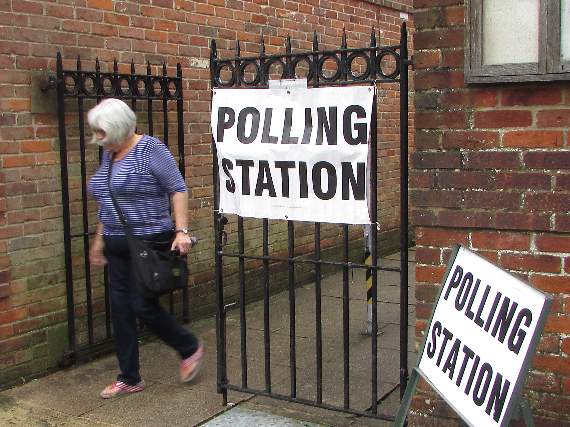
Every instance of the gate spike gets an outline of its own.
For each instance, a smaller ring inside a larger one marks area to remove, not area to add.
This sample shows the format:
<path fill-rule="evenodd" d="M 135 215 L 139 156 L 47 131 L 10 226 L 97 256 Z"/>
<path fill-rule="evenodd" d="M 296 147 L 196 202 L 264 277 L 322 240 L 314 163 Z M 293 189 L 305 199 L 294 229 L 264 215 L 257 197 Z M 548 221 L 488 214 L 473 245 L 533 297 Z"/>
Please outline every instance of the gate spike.
<path fill-rule="evenodd" d="M 114 73 L 118 73 L 118 65 L 117 60 L 115 57 L 113 67 Z"/>
<path fill-rule="evenodd" d="M 265 54 L 265 47 L 263 31 L 262 31 L 261 35 L 260 44 L 260 56 L 264 56 Z"/>
<path fill-rule="evenodd" d="M 163 62 L 163 76 L 167 76 L 167 71 L 166 64 L 167 63 Z"/>
<path fill-rule="evenodd" d="M 62 59 L 61 52 L 59 51 L 57 51 L 56 58 L 56 66 L 57 70 L 63 69 L 62 63 Z"/>
<path fill-rule="evenodd" d="M 211 60 L 213 60 L 217 58 L 217 49 L 216 40 L 214 39 L 211 40 L 210 56 Z"/>
<path fill-rule="evenodd" d="M 238 38 L 236 41 L 236 57 L 239 57 L 241 54 L 241 50 L 240 41 Z"/>
<path fill-rule="evenodd" d="M 151 61 L 147 60 L 147 75 L 149 75 L 150 77 L 151 73 L 151 67 L 150 62 Z"/>
<path fill-rule="evenodd" d="M 81 64 L 80 55 L 77 56 L 77 61 L 76 65 L 77 67 L 77 71 L 81 71 Z"/>
<path fill-rule="evenodd" d="M 134 60 L 132 57 L 131 62 L 131 74 L 135 74 L 135 67 Z"/>
<path fill-rule="evenodd" d="M 318 51 L 318 38 L 317 33 L 318 32 L 314 31 L 313 40 L 313 51 Z"/>
<path fill-rule="evenodd" d="M 95 68 L 96 72 L 100 72 L 100 65 L 98 57 L 96 57 Z"/>
<path fill-rule="evenodd" d="M 373 25 L 372 29 L 370 41 L 370 47 L 376 47 L 377 43 L 376 36 L 376 31 Z"/>
<path fill-rule="evenodd" d="M 345 27 L 343 26 L 342 36 L 341 49 L 347 49 L 346 28 L 345 30 Z"/>
<path fill-rule="evenodd" d="M 291 43 L 291 38 L 289 34 L 288 33 L 286 40 L 286 53 L 289 54 L 292 52 Z"/>

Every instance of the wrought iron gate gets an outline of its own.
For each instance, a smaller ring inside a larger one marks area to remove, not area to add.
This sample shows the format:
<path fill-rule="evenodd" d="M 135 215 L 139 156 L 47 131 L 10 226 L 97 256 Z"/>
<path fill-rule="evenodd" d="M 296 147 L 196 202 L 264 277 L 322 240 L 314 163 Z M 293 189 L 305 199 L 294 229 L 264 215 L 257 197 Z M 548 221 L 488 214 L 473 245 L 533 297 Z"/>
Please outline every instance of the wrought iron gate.
<path fill-rule="evenodd" d="M 115 59 L 112 72 L 103 72 L 97 59 L 94 71 L 84 71 L 79 57 L 75 70 L 64 70 L 62 58 L 58 52 L 57 59 L 57 98 L 64 239 L 65 277 L 67 296 L 67 309 L 69 350 L 63 357 L 62 364 L 66 365 L 79 358 L 88 358 L 110 351 L 112 343 L 112 332 L 106 268 L 103 274 L 91 271 L 88 257 L 90 237 L 96 223 L 94 201 L 87 198 L 86 187 L 87 177 L 97 169 L 101 156 L 101 150 L 85 143 L 85 114 L 96 103 L 107 97 L 123 98 L 138 115 L 137 130 L 160 138 L 168 146 L 171 139 L 175 139 L 175 143 L 170 146 L 178 160 L 179 170 L 185 176 L 183 110 L 182 71 L 179 63 L 176 68 L 176 76 L 168 76 L 166 64 L 162 65 L 162 75 L 152 75 L 150 63 L 146 68 L 146 74 L 137 74 L 133 62 L 130 67 L 130 73 L 121 72 Z M 181 293 L 182 321 L 188 322 L 188 291 L 186 287 Z M 179 293 L 167 295 L 171 314 L 180 301 Z"/>
<path fill-rule="evenodd" d="M 400 45 L 377 46 L 375 31 L 371 34 L 370 46 L 363 48 L 348 48 L 344 31 L 340 50 L 319 50 L 317 34 L 315 32 L 312 51 L 292 53 L 290 38 L 287 38 L 286 52 L 282 54 L 266 55 L 262 37 L 259 56 L 241 56 L 239 40 L 234 58 L 218 58 L 216 42 L 212 41 L 210 63 L 212 88 L 245 87 L 256 88 L 267 87 L 274 65 L 283 70 L 277 78 L 294 79 L 303 67 L 309 85 L 313 87 L 338 85 L 398 83 L 400 91 L 400 266 L 392 268 L 380 267 L 377 261 L 377 228 L 371 226 L 371 264 L 349 262 L 349 225 L 342 224 L 343 258 L 340 262 L 322 259 L 321 236 L 321 224 L 314 223 L 314 247 L 311 258 L 295 256 L 295 223 L 288 220 L 286 230 L 288 238 L 287 256 L 272 256 L 269 252 L 269 219 L 262 219 L 262 255 L 254 255 L 245 253 L 244 218 L 237 217 L 238 252 L 226 250 L 225 242 L 228 219 L 219 212 L 219 181 L 216 148 L 213 140 L 213 170 L 215 190 L 214 209 L 217 318 L 217 387 L 227 405 L 227 390 L 247 392 L 387 420 L 395 420 L 392 415 L 378 412 L 377 406 L 386 396 L 379 396 L 378 383 L 378 325 L 377 284 L 379 271 L 398 271 L 400 278 L 399 302 L 400 336 L 399 378 L 400 398 L 405 391 L 408 378 L 408 121 L 408 68 L 411 64 L 407 49 L 407 32 L 405 22 L 401 28 Z M 369 270 L 372 280 L 372 332 L 370 340 L 371 361 L 370 406 L 364 410 L 358 410 L 351 405 L 349 391 L 349 273 L 354 269 Z M 331 405 L 323 401 L 322 269 L 333 266 L 342 268 L 343 277 L 342 306 L 343 318 L 342 324 L 343 348 L 341 353 L 343 360 L 343 406 Z M 316 383 L 314 400 L 297 396 L 297 366 L 295 293 L 296 285 L 295 267 L 301 265 L 313 267 L 315 299 Z M 270 263 L 283 263 L 286 267 L 289 303 L 289 366 L 290 390 L 288 395 L 273 391 L 271 363 L 271 332 L 269 328 L 270 304 Z M 263 337 L 264 371 L 263 387 L 255 388 L 248 386 L 248 355 L 246 323 L 246 262 L 259 265 L 263 294 Z M 236 385 L 228 379 L 227 328 L 226 322 L 229 305 L 224 295 L 225 259 L 230 262 L 237 260 L 239 288 L 237 302 L 239 307 L 241 383 Z M 377 157 L 373 155 L 370 162 L 371 189 L 370 198 L 372 223 L 377 225 Z M 375 95 L 371 125 L 371 153 L 377 153 L 377 99 Z M 394 62 L 394 69 L 388 72 L 382 68 L 385 58 Z M 362 64 L 360 72 L 353 73 L 354 64 Z"/>

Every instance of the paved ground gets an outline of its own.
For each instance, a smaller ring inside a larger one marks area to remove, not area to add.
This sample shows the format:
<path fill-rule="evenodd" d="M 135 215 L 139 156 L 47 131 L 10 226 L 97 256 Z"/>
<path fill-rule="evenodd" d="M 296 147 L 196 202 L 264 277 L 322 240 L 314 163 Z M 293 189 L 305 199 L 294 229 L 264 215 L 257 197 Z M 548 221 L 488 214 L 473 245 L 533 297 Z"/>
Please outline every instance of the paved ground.
<path fill-rule="evenodd" d="M 204 342 L 207 354 L 202 371 L 194 385 L 177 384 L 177 355 L 160 342 L 151 342 L 141 347 L 142 375 L 148 386 L 145 392 L 104 401 L 97 396 L 100 390 L 115 378 L 117 360 L 112 356 L 56 373 L 0 393 L 0 426 L 191 426 L 196 425 L 217 426 L 261 425 L 284 426 L 384 426 L 390 423 L 258 396 L 234 392 L 229 393 L 229 407 L 222 406 L 221 395 L 216 393 L 216 341 L 215 322 L 213 318 L 194 322 L 190 327 Z M 379 316 L 379 356 L 378 371 L 379 397 L 385 397 L 377 410 L 382 413 L 394 415 L 399 403 L 398 379 L 399 363 L 399 307 L 398 272 L 381 272 L 379 276 L 378 310 Z M 342 274 L 326 277 L 322 285 L 323 341 L 323 401 L 330 405 L 343 406 L 342 313 Z M 350 406 L 361 411 L 370 406 L 370 337 L 362 335 L 366 318 L 365 282 L 363 272 L 353 272 L 350 287 Z M 314 401 L 316 392 L 314 296 L 314 285 L 299 287 L 296 294 L 297 397 Z M 273 392 L 285 395 L 290 394 L 289 333 L 289 296 L 285 293 L 271 297 L 271 364 Z M 258 302 L 247 306 L 248 387 L 264 389 L 263 304 Z M 228 360 L 228 377 L 231 384 L 240 385 L 242 380 L 240 345 L 239 311 L 231 311 L 227 320 Z M 414 339 L 414 309 L 410 304 L 409 317 L 409 365 L 415 364 Z M 399 266 L 398 255 L 392 255 L 381 260 L 381 265 Z M 413 304 L 413 250 L 410 254 L 410 303 Z"/>

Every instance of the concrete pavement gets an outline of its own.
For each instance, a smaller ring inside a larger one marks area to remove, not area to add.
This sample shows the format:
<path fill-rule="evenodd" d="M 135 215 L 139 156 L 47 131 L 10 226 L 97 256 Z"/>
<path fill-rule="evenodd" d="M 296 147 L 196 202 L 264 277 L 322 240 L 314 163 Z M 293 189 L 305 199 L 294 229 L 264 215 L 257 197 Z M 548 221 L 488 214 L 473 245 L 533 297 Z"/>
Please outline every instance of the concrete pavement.
<path fill-rule="evenodd" d="M 246 422 L 248 413 L 254 418 L 247 425 L 279 425 L 382 426 L 390 423 L 343 413 L 236 392 L 229 392 L 230 407 L 222 407 L 222 398 L 216 391 L 216 339 L 214 317 L 194 322 L 188 326 L 204 341 L 206 356 L 202 371 L 194 383 L 184 386 L 177 382 L 178 356 L 158 340 L 140 346 L 141 373 L 147 384 L 144 392 L 108 400 L 99 399 L 99 391 L 115 379 L 117 365 L 114 355 L 58 372 L 0 393 L 0 425 L 21 426 L 190 426 L 203 424 L 207 426 L 237 425 L 236 419 Z M 394 415 L 399 403 L 399 392 L 396 388 L 399 373 L 399 278 L 397 272 L 380 272 L 378 298 L 379 344 L 378 379 L 379 397 L 385 396 L 377 411 Z M 326 404 L 343 406 L 342 305 L 342 273 L 336 273 L 325 278 L 322 285 L 323 363 L 323 399 Z M 362 335 L 366 319 L 366 289 L 363 271 L 354 271 L 350 276 L 350 406 L 363 411 L 370 406 L 370 337 Z M 316 392 L 314 294 L 314 283 L 297 288 L 296 296 L 297 397 L 314 400 Z M 290 393 L 289 334 L 289 303 L 287 292 L 271 296 L 270 309 L 272 392 L 286 395 Z M 247 305 L 248 387 L 264 389 L 263 301 Z M 231 384 L 240 385 L 242 380 L 240 350 L 239 310 L 233 310 L 227 316 L 228 377 Z M 415 316 L 413 302 L 413 249 L 410 254 L 409 365 L 415 364 L 414 331 Z M 380 265 L 399 266 L 398 255 L 381 258 Z M 265 422 L 262 414 L 272 414 Z M 232 413 L 231 407 L 240 408 Z"/>

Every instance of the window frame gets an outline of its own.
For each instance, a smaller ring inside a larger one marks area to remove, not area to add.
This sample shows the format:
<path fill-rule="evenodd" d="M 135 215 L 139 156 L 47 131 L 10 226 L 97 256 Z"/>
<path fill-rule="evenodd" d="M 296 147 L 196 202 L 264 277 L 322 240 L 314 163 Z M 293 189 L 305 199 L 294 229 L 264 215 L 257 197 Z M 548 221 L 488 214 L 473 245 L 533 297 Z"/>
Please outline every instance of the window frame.
<path fill-rule="evenodd" d="M 466 4 L 465 59 L 465 82 L 470 83 L 526 82 L 536 81 L 570 80 L 570 61 L 560 61 L 560 24 L 561 0 L 540 0 L 538 62 L 532 63 L 511 63 L 496 65 L 484 65 L 482 61 L 483 33 L 482 23 L 483 5 L 483 0 L 467 0 Z"/>

